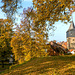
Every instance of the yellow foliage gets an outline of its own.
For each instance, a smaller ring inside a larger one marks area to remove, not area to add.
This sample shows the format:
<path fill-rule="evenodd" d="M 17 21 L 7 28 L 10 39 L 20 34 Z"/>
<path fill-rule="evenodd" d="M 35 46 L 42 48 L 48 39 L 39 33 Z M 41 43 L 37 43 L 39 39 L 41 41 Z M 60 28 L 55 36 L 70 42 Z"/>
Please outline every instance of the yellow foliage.
<path fill-rule="evenodd" d="M 31 53 L 29 52 L 25 57 L 25 61 L 29 61 L 31 58 Z"/>
<path fill-rule="evenodd" d="M 24 57 L 20 57 L 22 58 L 19 58 L 19 64 L 25 63 L 24 62 Z"/>
<path fill-rule="evenodd" d="M 11 41 L 12 50 L 14 54 L 15 58 L 15 60 L 17 60 L 20 64 L 24 62 L 24 61 L 28 61 L 32 58 L 36 57 L 45 56 L 46 52 L 45 53 L 46 45 L 47 38 L 44 37 L 46 37 L 45 33 L 46 35 L 45 31 L 46 27 L 45 25 L 44 29 L 41 30 L 40 26 L 38 29 L 35 25 L 34 20 L 33 18 L 35 17 L 32 18 L 33 15 L 31 14 L 35 14 L 33 9 L 30 8 L 31 12 L 32 11 L 31 13 L 28 8 L 28 10 L 25 10 L 28 12 L 23 12 L 23 16 L 27 15 L 26 16 L 28 17 L 23 17 L 23 21 L 22 19 L 20 26 L 16 28 L 16 30 L 13 37 Z M 32 20 L 32 25 L 31 23 Z"/>
<path fill-rule="evenodd" d="M 45 26 L 47 21 L 51 23 L 49 25 L 53 25 L 54 23 L 59 20 L 62 20 L 62 21 L 68 20 L 69 21 L 70 20 L 70 14 L 67 14 L 68 11 L 66 13 L 65 11 L 67 7 L 69 10 L 72 10 L 73 9 L 75 11 L 74 2 L 75 2 L 75 0 L 68 0 L 66 1 L 66 0 L 33 0 L 34 7 L 36 9 L 36 12 L 37 12 L 37 17 L 35 18 L 36 19 L 36 22 L 35 23 L 36 23 L 36 25 L 38 27 L 41 23 L 42 27 L 41 28 Z M 63 18 L 64 15 L 66 18 Z M 63 13 L 64 11 L 65 13 Z M 63 14 L 62 13 L 63 13 Z M 68 17 L 68 18 L 67 18 Z"/>

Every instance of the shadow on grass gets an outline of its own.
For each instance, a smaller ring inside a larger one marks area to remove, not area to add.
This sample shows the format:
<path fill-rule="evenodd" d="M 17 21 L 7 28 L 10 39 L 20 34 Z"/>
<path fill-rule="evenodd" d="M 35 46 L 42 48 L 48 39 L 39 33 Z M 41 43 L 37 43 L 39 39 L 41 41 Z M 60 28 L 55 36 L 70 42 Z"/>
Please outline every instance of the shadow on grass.
<path fill-rule="evenodd" d="M 15 67 L 12 69 L 8 71 L 9 72 L 7 73 L 12 72 L 8 75 L 12 75 L 10 74 L 15 75 L 15 74 L 18 75 L 18 74 L 20 75 L 24 74 L 22 75 L 27 74 L 28 75 L 30 73 L 35 73 L 40 74 L 51 71 L 52 72 L 53 72 L 57 73 L 55 72 L 59 73 L 58 70 L 61 70 L 59 69 L 64 68 L 64 66 L 68 67 L 65 65 L 69 64 L 73 63 L 71 62 L 75 60 L 75 56 L 53 56 L 55 57 L 51 56 L 53 57 L 47 57 L 37 58 L 30 60 L 30 61 L 23 64 Z M 66 70 L 66 72 L 67 72 L 67 71 Z"/>
<path fill-rule="evenodd" d="M 67 70 L 64 72 L 64 74 L 69 75 L 75 75 L 75 68 L 71 68 Z"/>

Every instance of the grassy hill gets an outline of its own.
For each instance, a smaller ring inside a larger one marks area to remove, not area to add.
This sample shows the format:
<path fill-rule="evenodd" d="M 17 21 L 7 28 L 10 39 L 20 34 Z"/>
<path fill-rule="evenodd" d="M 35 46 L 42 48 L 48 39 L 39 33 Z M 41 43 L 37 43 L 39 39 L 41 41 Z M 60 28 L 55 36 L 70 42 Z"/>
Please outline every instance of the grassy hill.
<path fill-rule="evenodd" d="M 29 61 L 24 63 L 25 64 L 17 65 L 15 66 L 10 69 L 5 71 L 6 72 L 1 73 L 0 75 L 75 75 L 75 55 L 66 55 L 62 56 L 55 56 L 47 57 L 35 58 Z"/>

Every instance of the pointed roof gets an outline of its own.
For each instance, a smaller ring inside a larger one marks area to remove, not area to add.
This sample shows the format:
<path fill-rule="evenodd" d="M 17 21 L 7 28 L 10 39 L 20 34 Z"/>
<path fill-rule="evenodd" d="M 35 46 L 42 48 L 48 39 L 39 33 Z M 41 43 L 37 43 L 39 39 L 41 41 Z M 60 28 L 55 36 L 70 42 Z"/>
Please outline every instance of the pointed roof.
<path fill-rule="evenodd" d="M 70 26 L 67 32 L 65 33 L 67 33 L 67 37 L 75 37 L 75 27 L 73 21 L 72 21 Z"/>
<path fill-rule="evenodd" d="M 74 25 L 73 21 L 71 21 L 71 26 L 70 24 L 69 30 L 74 29 L 75 28 Z"/>

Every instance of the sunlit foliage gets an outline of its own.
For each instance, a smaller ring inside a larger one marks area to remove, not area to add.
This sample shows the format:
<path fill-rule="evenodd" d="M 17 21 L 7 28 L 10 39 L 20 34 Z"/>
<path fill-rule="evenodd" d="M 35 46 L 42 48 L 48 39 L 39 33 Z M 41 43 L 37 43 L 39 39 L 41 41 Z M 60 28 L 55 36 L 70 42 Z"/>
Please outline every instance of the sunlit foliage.
<path fill-rule="evenodd" d="M 48 54 L 45 52 L 46 47 L 46 43 L 47 39 L 44 34 L 44 32 L 40 33 L 39 32 L 41 31 L 37 32 L 36 29 L 34 32 L 34 22 L 33 21 L 34 19 L 32 18 L 36 17 L 32 15 L 37 13 L 31 8 L 26 9 L 28 10 L 24 9 L 22 15 L 21 13 L 22 17 L 22 18 L 20 26 L 17 26 L 15 33 L 13 39 L 12 37 L 11 45 L 13 48 L 13 52 L 15 56 L 15 60 L 18 60 L 19 63 L 24 63 L 22 62 L 27 61 L 31 59 L 31 58 L 45 56 Z"/>
<path fill-rule="evenodd" d="M 57 21 L 61 20 L 62 21 L 66 21 L 64 20 L 70 21 L 70 16 L 69 12 L 72 10 L 74 10 L 75 12 L 75 9 L 74 0 L 33 0 L 33 4 L 35 9 L 37 12 L 36 25 L 37 27 L 39 24 L 43 24 L 42 25 L 43 28 L 47 21 L 49 22 L 49 26 L 53 24 Z"/>

